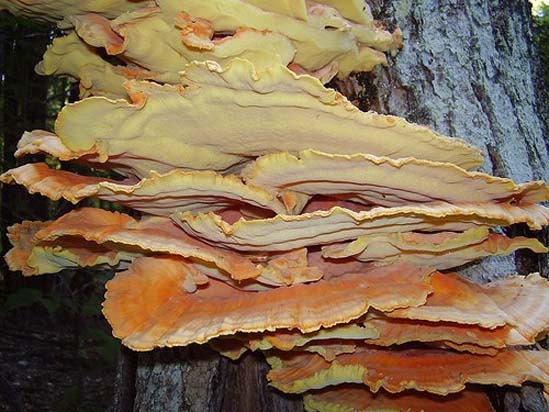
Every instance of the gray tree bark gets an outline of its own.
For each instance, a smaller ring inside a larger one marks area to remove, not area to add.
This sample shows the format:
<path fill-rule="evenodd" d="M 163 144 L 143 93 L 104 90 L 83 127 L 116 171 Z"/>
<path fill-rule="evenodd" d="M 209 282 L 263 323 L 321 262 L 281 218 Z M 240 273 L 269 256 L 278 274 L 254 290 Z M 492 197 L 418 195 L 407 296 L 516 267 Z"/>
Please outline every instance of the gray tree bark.
<path fill-rule="evenodd" d="M 371 5 L 377 18 L 402 29 L 406 46 L 390 61 L 388 68 L 380 68 L 372 74 L 359 74 L 337 86 L 363 110 L 371 109 L 404 117 L 411 121 L 428 125 L 442 133 L 463 138 L 483 149 L 488 156 L 483 170 L 499 176 L 509 177 L 519 182 L 535 179 L 549 180 L 549 149 L 544 136 L 547 129 L 547 113 L 542 111 L 543 101 L 539 63 L 533 46 L 530 7 L 527 0 L 372 0 Z M 137 355 L 136 394 L 133 411 L 198 411 L 202 412 L 235 411 L 303 411 L 300 399 L 289 398 L 267 387 L 265 383 L 265 367 L 258 356 L 248 356 L 236 363 L 223 359 L 206 348 L 189 348 L 157 351 Z M 518 272 L 539 271 L 548 275 L 547 257 L 536 257 L 524 253 L 509 257 L 486 259 L 482 263 L 466 267 L 461 272 L 468 277 L 481 282 Z M 547 411 L 547 406 L 538 387 L 530 385 L 520 390 L 491 391 L 497 410 L 514 411 Z M 519 227 L 510 230 L 516 233 L 526 230 Z"/>
<path fill-rule="evenodd" d="M 464 0 L 394 0 L 390 2 L 375 0 L 373 8 L 378 17 L 397 25 L 403 32 L 405 46 L 390 62 L 388 67 L 367 75 L 357 75 L 345 84 L 346 95 L 356 98 L 361 109 L 371 109 L 404 117 L 411 121 L 429 126 L 442 133 L 464 139 L 482 149 L 487 155 L 483 171 L 520 182 L 539 179 L 549 180 L 549 146 L 545 136 L 548 125 L 539 60 L 534 46 L 530 5 L 527 0 L 494 0 L 486 1 Z M 520 255 L 489 258 L 460 272 L 477 281 L 485 281 L 517 272 L 517 259 L 527 264 L 529 271 L 538 271 L 549 275 L 547 256 L 526 255 L 529 259 L 520 259 Z M 541 231 L 537 236 L 546 237 Z"/>
<path fill-rule="evenodd" d="M 164 349 L 137 355 L 138 364 L 135 377 L 136 394 L 133 404 L 116 401 L 115 412 L 129 411 L 196 412 L 276 411 L 285 412 L 303 412 L 301 397 L 286 395 L 269 388 L 265 377 L 268 371 L 268 367 L 259 354 L 246 354 L 237 363 L 222 357 L 205 345 L 201 346 L 194 345 L 187 348 Z M 117 391 L 119 395 L 132 382 L 124 382 L 124 377 L 118 377 L 119 387 Z M 126 353 L 122 362 L 127 362 L 130 355 Z"/>
<path fill-rule="evenodd" d="M 405 47 L 391 62 L 388 68 L 378 70 L 361 81 L 354 80 L 349 89 L 353 95 L 369 95 L 372 108 L 384 113 L 391 113 L 428 126 L 442 133 L 462 138 L 482 149 L 488 155 L 482 171 L 521 182 L 538 179 L 549 181 L 549 147 L 546 137 L 548 116 L 539 60 L 533 41 L 530 3 L 525 0 L 491 0 L 487 1 L 465 0 L 395 0 L 389 3 L 377 0 L 373 10 L 379 16 L 397 24 L 403 31 Z M 547 256 L 522 251 L 508 257 L 493 257 L 463 268 L 460 273 L 478 282 L 483 282 L 516 273 L 524 274 L 537 271 L 547 277 L 549 273 Z M 493 389 L 489 391 L 497 411 L 524 411 L 541 412 L 549 410 L 540 388 L 529 384 L 520 389 Z M 525 234 L 529 230 L 521 225 L 505 230 L 511 235 Z M 548 230 L 528 234 L 535 235 L 545 244 L 549 241 Z"/>

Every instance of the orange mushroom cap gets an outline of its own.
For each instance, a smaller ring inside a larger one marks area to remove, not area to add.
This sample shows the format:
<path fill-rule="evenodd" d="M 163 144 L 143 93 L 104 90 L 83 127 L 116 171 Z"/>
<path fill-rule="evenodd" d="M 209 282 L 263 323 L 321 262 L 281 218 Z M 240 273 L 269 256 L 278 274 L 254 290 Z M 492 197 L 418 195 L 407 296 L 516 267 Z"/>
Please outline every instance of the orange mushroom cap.
<path fill-rule="evenodd" d="M 467 324 L 476 324 L 485 328 L 493 328 L 507 324 L 511 326 L 507 340 L 508 345 L 522 345 L 526 342 L 533 343 L 538 335 L 546 333 L 549 328 L 549 282 L 537 274 L 531 274 L 527 277 L 513 276 L 485 285 L 478 285 L 463 278 L 456 274 L 444 274 L 436 273 L 432 276 L 433 294 L 428 297 L 426 304 L 419 308 L 399 309 L 385 315 L 391 317 L 431 321 L 448 321 Z"/>
<path fill-rule="evenodd" d="M 105 265 L 110 266 L 118 266 L 122 261 L 127 262 L 134 258 L 131 252 L 113 250 L 105 246 L 84 239 L 64 238 L 58 239 L 54 242 L 45 242 L 37 244 L 35 237 L 38 232 L 48 226 L 52 222 L 37 222 L 25 221 L 8 228 L 8 238 L 13 247 L 4 257 L 11 271 L 21 271 L 24 276 L 36 275 L 46 273 L 55 273 L 68 268 L 99 266 Z"/>
<path fill-rule="evenodd" d="M 439 412 L 445 410 L 455 412 L 493 412 L 493 408 L 488 397 L 484 391 L 478 389 L 467 389 L 461 392 L 444 396 L 444 397 L 422 392 L 407 391 L 396 394 L 392 394 L 382 390 L 374 394 L 367 389 L 352 385 L 343 385 L 327 388 L 309 393 L 304 396 L 304 403 L 307 410 L 311 412 L 377 412 L 381 411 L 394 412 L 404 411 L 409 412 Z"/>
<path fill-rule="evenodd" d="M 269 360 L 272 368 L 268 375 L 271 385 L 285 392 L 296 393 L 342 383 L 362 383 L 370 387 L 374 393 L 383 388 L 395 394 L 409 388 L 441 395 L 462 391 L 467 383 L 510 385 L 517 386 L 528 380 L 543 383 L 549 381 L 549 358 L 546 351 L 529 351 L 503 350 L 493 356 L 459 353 L 437 349 L 406 349 L 393 351 L 365 347 L 357 349 L 355 353 L 338 355 L 334 361 L 328 362 L 319 355 L 306 353 L 283 353 Z"/>
<path fill-rule="evenodd" d="M 256 292 L 238 290 L 214 279 L 191 295 L 180 287 L 186 262 L 177 256 L 145 257 L 136 259 L 127 271 L 116 275 L 108 284 L 104 312 L 113 329 L 113 334 L 121 339 L 124 344 L 135 350 L 148 350 L 161 346 L 186 345 L 192 343 L 203 343 L 213 338 L 238 332 L 254 332 L 284 328 L 296 328 L 305 333 L 355 319 L 367 312 L 370 307 L 386 311 L 396 308 L 423 304 L 431 290 L 428 282 L 431 269 L 400 265 L 376 269 L 363 273 L 350 274 L 309 284 L 302 284 Z"/>

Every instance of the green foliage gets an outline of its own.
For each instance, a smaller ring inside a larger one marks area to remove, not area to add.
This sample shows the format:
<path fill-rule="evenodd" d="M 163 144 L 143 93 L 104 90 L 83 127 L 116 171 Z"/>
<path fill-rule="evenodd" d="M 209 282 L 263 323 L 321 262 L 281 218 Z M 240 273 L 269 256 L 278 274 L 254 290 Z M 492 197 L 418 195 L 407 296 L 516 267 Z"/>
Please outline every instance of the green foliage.
<path fill-rule="evenodd" d="M 538 45 L 543 72 L 544 79 L 546 87 L 549 83 L 549 5 L 545 4 L 541 5 L 534 16 L 534 24 L 536 39 Z"/>
<path fill-rule="evenodd" d="M 50 316 L 55 315 L 67 315 L 71 317 L 77 317 L 83 320 L 101 316 L 101 297 L 96 294 L 91 294 L 82 302 L 60 293 L 47 295 L 40 290 L 35 288 L 24 287 L 18 289 L 14 292 L 7 295 L 3 305 L 5 311 L 12 311 L 24 309 L 29 309 L 36 306 L 45 308 Z M 115 365 L 120 348 L 120 342 L 102 329 L 96 327 L 92 327 L 82 331 L 78 353 L 81 360 L 86 362 L 94 358 L 94 354 L 99 355 L 105 362 Z"/>
<path fill-rule="evenodd" d="M 94 353 L 98 354 L 105 360 L 112 364 L 116 363 L 120 348 L 119 341 L 103 330 L 98 328 L 90 328 L 84 333 L 83 338 L 91 341 L 93 344 L 79 350 L 80 356 L 84 359 L 89 359 L 91 354 Z"/>
<path fill-rule="evenodd" d="M 21 288 L 7 296 L 4 305 L 5 310 L 10 311 L 32 306 L 36 304 L 41 304 L 48 312 L 51 315 L 58 311 L 62 306 L 62 302 L 58 299 L 43 295 L 42 291 L 32 288 Z"/>
<path fill-rule="evenodd" d="M 40 289 L 23 287 L 18 289 L 14 292 L 7 295 L 4 305 L 4 309 L 7 311 L 12 311 L 20 309 L 29 308 L 35 305 L 40 305 L 47 310 L 50 315 L 58 314 L 61 311 L 73 315 L 77 313 L 77 308 L 72 299 L 56 294 L 47 296 Z"/>

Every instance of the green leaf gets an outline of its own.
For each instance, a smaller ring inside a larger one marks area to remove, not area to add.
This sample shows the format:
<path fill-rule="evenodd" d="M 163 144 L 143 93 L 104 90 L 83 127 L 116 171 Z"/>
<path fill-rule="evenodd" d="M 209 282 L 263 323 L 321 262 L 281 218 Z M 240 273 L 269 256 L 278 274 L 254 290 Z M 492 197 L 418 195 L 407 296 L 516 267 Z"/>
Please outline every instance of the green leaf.
<path fill-rule="evenodd" d="M 103 330 L 99 328 L 90 328 L 83 333 L 83 337 L 86 339 L 97 341 L 107 342 L 111 341 L 116 340 L 113 336 L 107 333 Z"/>
<path fill-rule="evenodd" d="M 95 296 L 91 298 L 83 304 L 82 310 L 82 314 L 85 316 L 97 316 L 101 315 L 101 300 L 100 298 Z"/>
<path fill-rule="evenodd" d="M 43 297 L 39 299 L 40 303 L 44 306 L 50 315 L 54 314 L 56 312 L 61 308 L 61 304 L 60 300 L 53 299 L 48 297 Z"/>
<path fill-rule="evenodd" d="M 110 363 L 116 363 L 117 359 L 120 349 L 120 342 L 110 334 L 101 329 L 97 328 L 92 328 L 88 330 L 83 334 L 84 338 L 92 340 L 96 342 L 102 342 L 98 345 L 94 345 L 84 350 L 88 353 L 93 351 L 99 354 L 105 360 Z"/>
<path fill-rule="evenodd" d="M 40 290 L 31 288 L 20 288 L 15 292 L 7 296 L 4 306 L 8 311 L 31 306 L 36 303 L 39 302 L 42 297 L 42 293 Z"/>
<path fill-rule="evenodd" d="M 71 298 L 67 297 L 62 297 L 59 299 L 60 303 L 67 312 L 72 314 L 76 314 L 78 311 L 78 306 L 76 302 Z"/>
<path fill-rule="evenodd" d="M 120 351 L 120 344 L 116 339 L 111 342 L 107 342 L 100 346 L 95 349 L 108 363 L 115 364 L 117 361 L 118 355 Z"/>

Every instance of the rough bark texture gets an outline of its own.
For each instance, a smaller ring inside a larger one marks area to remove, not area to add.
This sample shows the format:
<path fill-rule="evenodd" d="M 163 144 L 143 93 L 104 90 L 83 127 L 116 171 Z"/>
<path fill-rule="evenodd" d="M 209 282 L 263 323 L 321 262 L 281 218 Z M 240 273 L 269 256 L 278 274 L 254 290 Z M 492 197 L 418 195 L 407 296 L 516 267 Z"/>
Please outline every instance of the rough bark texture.
<path fill-rule="evenodd" d="M 532 43 L 532 30 L 529 3 L 525 0 L 495 0 L 485 1 L 463 0 L 381 0 L 371 2 L 377 17 L 400 27 L 404 34 L 405 48 L 390 61 L 390 66 L 367 75 L 360 74 L 338 86 L 364 110 L 372 109 L 401 116 L 418 123 L 426 124 L 443 133 L 460 137 L 484 149 L 489 158 L 482 169 L 496 175 L 510 177 L 519 182 L 534 179 L 549 179 L 549 156 L 547 143 L 544 139 L 547 116 L 543 113 L 539 69 Z M 303 411 L 300 401 L 286 398 L 264 385 L 265 368 L 256 357 L 251 356 L 236 364 L 220 358 L 209 351 L 192 348 L 156 352 L 138 355 L 137 393 L 133 411 Z M 512 273 L 536 270 L 548 273 L 546 258 L 519 255 L 514 257 L 488 259 L 479 264 L 464 268 L 462 273 L 478 281 L 484 281 Z M 521 390 L 492 393 L 497 410 L 514 411 L 546 411 L 547 407 L 538 387 L 529 385 Z"/>
<path fill-rule="evenodd" d="M 301 397 L 290 397 L 268 388 L 265 377 L 268 367 L 258 354 L 247 354 L 239 362 L 233 362 L 218 355 L 206 346 L 191 346 L 190 348 L 166 349 L 138 355 L 137 382 L 137 393 L 133 411 L 181 411 L 190 412 L 275 411 L 286 412 L 303 411 Z"/>
<path fill-rule="evenodd" d="M 549 153 L 548 142 L 544 137 L 547 130 L 547 112 L 541 92 L 543 88 L 538 56 L 534 48 L 530 5 L 527 0 L 497 0 L 485 1 L 463 0 L 394 0 L 390 1 L 374 1 L 373 10 L 379 18 L 396 25 L 403 31 L 405 47 L 390 62 L 389 66 L 366 76 L 357 76 L 346 83 L 347 94 L 356 97 L 362 109 L 371 109 L 401 116 L 418 123 L 427 125 L 442 133 L 462 138 L 482 149 L 487 155 L 483 170 L 494 175 L 511 178 L 518 182 L 536 179 L 549 180 Z M 479 282 L 517 272 L 515 256 L 485 259 L 481 264 L 466 268 L 461 272 Z M 542 256 L 535 270 L 547 273 L 547 258 Z"/>
<path fill-rule="evenodd" d="M 373 10 L 377 17 L 402 28 L 405 48 L 390 61 L 389 67 L 380 69 L 372 74 L 355 76 L 343 86 L 350 98 L 355 98 L 364 110 L 371 109 L 404 117 L 411 121 L 427 125 L 442 133 L 462 138 L 482 149 L 488 155 L 483 170 L 494 175 L 511 178 L 518 182 L 536 179 L 549 180 L 549 155 L 548 142 L 544 137 L 547 130 L 547 113 L 544 104 L 543 87 L 538 57 L 534 48 L 530 4 L 525 0 L 496 0 L 486 1 L 464 0 L 395 0 L 374 2 Z M 476 281 L 483 282 L 514 273 L 526 273 L 538 271 L 547 276 L 549 272 L 546 255 L 540 256 L 520 251 L 513 256 L 488 258 L 479 263 L 462 268 L 461 273 Z M 527 384 L 520 390 L 514 389 L 489 391 L 497 411 L 549 411 L 539 387 Z M 528 229 L 518 225 L 507 230 L 512 235 L 524 234 Z M 547 243 L 547 230 L 536 233 L 542 242 Z"/>

